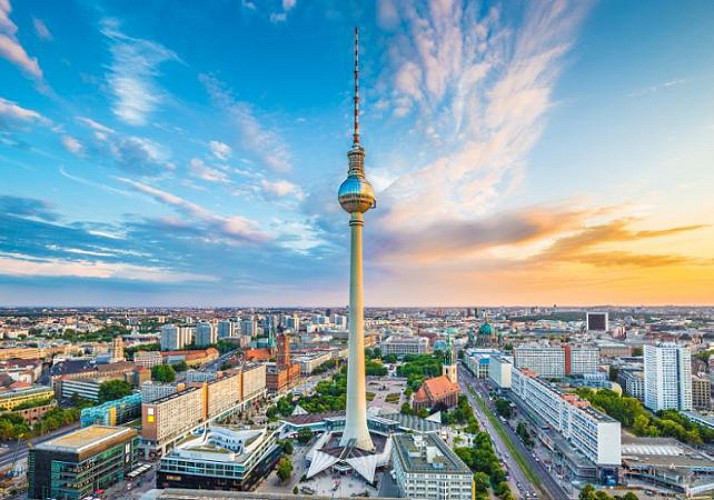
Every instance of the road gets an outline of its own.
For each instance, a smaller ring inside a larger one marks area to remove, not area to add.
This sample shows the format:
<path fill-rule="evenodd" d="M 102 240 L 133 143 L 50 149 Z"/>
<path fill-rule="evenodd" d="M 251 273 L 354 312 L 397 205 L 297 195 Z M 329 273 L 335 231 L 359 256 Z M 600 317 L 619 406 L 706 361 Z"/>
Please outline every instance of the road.
<path fill-rule="evenodd" d="M 555 480 L 540 461 L 536 461 L 530 450 L 527 449 L 519 437 L 509 425 L 504 425 L 504 427 L 514 445 L 518 449 L 525 459 L 528 467 L 542 480 L 542 487 L 551 498 L 555 500 L 567 500 L 570 498 L 563 489 Z M 484 383 L 480 381 L 476 381 L 465 369 L 461 369 L 459 376 L 463 373 L 480 395 L 492 412 L 495 412 L 489 399 L 488 391 Z M 505 450 L 505 446 L 500 440 L 498 434 L 494 428 L 489 433 L 493 439 L 499 439 L 500 446 Z M 475 404 L 475 409 L 480 410 L 479 405 Z M 509 472 L 512 464 L 508 463 Z M 473 395 L 469 394 L 470 401 Z M 530 489 L 535 490 L 532 484 Z"/>
<path fill-rule="evenodd" d="M 15 442 L 10 442 L 8 448 L 3 448 L 0 454 L 0 469 L 8 466 L 12 464 L 14 460 L 21 461 L 27 458 L 29 453 L 28 448 L 28 443 L 22 440 L 19 444 L 19 450 L 15 447 L 18 446 Z M 30 440 L 33 445 L 67 434 L 75 430 L 79 427 L 79 423 L 76 423 L 49 433 L 43 436 L 37 437 Z"/>
<path fill-rule="evenodd" d="M 468 388 L 472 387 L 478 390 L 478 383 L 471 374 L 460 366 L 459 368 L 458 379 L 462 389 L 462 393 L 467 396 L 471 404 L 482 427 L 490 436 L 496 453 L 501 460 L 506 464 L 512 485 L 516 486 L 515 492 L 522 496 L 523 490 L 530 491 L 537 491 L 537 487 L 531 484 L 519 467 L 514 458 L 508 453 L 508 449 L 498 433 L 493 426 L 490 420 L 484 413 L 482 409 Z"/>

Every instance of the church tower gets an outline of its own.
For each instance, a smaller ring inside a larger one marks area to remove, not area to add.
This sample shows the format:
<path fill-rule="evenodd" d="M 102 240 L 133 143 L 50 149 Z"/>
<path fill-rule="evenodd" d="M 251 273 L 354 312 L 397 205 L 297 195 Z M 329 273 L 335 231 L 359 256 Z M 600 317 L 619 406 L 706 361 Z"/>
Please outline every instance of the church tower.
<path fill-rule="evenodd" d="M 446 376 L 452 383 L 457 384 L 457 369 L 456 358 L 454 350 L 454 346 L 452 342 L 450 333 L 447 332 L 447 344 L 444 363 L 442 367 L 442 375 Z"/>

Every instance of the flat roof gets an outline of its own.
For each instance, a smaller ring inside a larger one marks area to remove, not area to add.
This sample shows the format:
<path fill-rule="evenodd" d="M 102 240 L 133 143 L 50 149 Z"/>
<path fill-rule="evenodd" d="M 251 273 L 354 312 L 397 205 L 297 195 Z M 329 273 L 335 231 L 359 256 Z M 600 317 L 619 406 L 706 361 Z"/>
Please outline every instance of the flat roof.
<path fill-rule="evenodd" d="M 472 475 L 471 471 L 461 459 L 439 438 L 432 434 L 403 434 L 393 436 L 395 447 L 407 473 L 424 472 L 438 474 L 443 473 Z M 432 447 L 438 450 L 431 462 L 427 460 L 426 447 Z M 417 444 L 419 440 L 423 441 L 421 446 Z"/>
<path fill-rule="evenodd" d="M 137 435 L 136 430 L 125 427 L 121 427 L 93 425 L 88 427 L 80 429 L 60 437 L 47 441 L 35 446 L 35 449 L 50 451 L 57 451 L 82 454 L 88 451 L 92 448 L 110 444 L 118 439 L 129 439 Z"/>

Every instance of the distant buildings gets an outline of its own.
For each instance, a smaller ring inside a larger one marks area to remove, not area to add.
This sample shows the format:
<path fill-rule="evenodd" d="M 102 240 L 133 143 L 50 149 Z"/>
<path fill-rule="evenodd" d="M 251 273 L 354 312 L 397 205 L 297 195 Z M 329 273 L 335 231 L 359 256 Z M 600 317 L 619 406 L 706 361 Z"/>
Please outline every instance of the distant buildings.
<path fill-rule="evenodd" d="M 667 409 L 686 410 L 692 409 L 692 390 L 691 355 L 689 347 L 681 347 L 674 343 L 661 343 L 657 345 L 644 345 L 645 406 L 654 412 Z"/>
<path fill-rule="evenodd" d="M 216 343 L 218 339 L 218 334 L 217 327 L 213 324 L 209 322 L 199 322 L 195 328 L 195 345 L 199 347 L 205 347 Z"/>
<path fill-rule="evenodd" d="M 399 357 L 409 354 L 413 354 L 418 355 L 428 353 L 429 341 L 427 337 L 413 336 L 390 336 L 379 344 L 383 355 L 393 354 Z"/>
<path fill-rule="evenodd" d="M 235 324 L 232 320 L 222 320 L 218 322 L 218 328 L 217 335 L 218 339 L 222 339 L 236 337 Z"/>
<path fill-rule="evenodd" d="M 457 500 L 471 500 L 475 495 L 473 473 L 465 463 L 435 434 L 401 434 L 392 436 L 394 444 L 392 450 L 392 465 L 395 479 L 401 497 L 423 500 L 438 500 L 442 499 Z"/>
<path fill-rule="evenodd" d="M 282 454 L 282 449 L 277 443 L 277 431 L 269 431 L 264 428 L 260 429 L 232 430 L 223 427 L 211 426 L 205 434 L 178 446 L 160 460 L 156 483 L 158 488 L 185 488 L 209 490 L 250 490 L 256 482 L 266 477 Z"/>
<path fill-rule="evenodd" d="M 169 324 L 161 326 L 160 339 L 160 349 L 163 351 L 170 351 L 181 350 L 186 346 L 193 343 L 194 331 L 194 327 Z"/>
<path fill-rule="evenodd" d="M 586 329 L 593 332 L 597 331 L 604 332 L 608 331 L 609 327 L 608 314 L 607 312 L 587 312 L 586 315 Z"/>
<path fill-rule="evenodd" d="M 528 369 L 534 371 L 544 378 L 559 378 L 594 373 L 598 371 L 599 359 L 599 348 L 592 346 L 576 346 L 568 344 L 554 346 L 544 346 L 540 345 L 528 346 L 519 346 L 514 349 L 515 367 L 521 369 Z"/>
<path fill-rule="evenodd" d="M 300 364 L 291 362 L 290 353 L 290 337 L 286 334 L 279 334 L 277 338 L 276 359 L 276 363 L 267 365 L 267 389 L 270 394 L 280 394 L 297 386 L 300 379 Z"/>
<path fill-rule="evenodd" d="M 91 426 L 34 446 L 30 449 L 28 463 L 29 498 L 36 499 L 60 498 L 77 499 L 92 497 L 95 491 L 107 489 L 122 479 L 134 466 L 135 449 L 137 432 L 130 428 L 103 426 Z"/>

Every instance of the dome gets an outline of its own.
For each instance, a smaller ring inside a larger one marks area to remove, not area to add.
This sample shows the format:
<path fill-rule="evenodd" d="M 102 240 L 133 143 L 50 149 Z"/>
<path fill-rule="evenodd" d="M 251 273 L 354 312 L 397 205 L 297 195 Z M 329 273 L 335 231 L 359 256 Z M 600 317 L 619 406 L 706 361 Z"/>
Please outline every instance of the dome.
<path fill-rule="evenodd" d="M 479 334 L 482 335 L 487 336 L 491 336 L 493 333 L 493 327 L 488 323 L 483 323 L 479 328 Z"/>
<path fill-rule="evenodd" d="M 341 185 L 338 191 L 338 200 L 343 209 L 349 213 L 363 213 L 375 206 L 375 198 L 374 191 L 370 183 L 365 178 L 352 175 L 350 175 Z"/>

